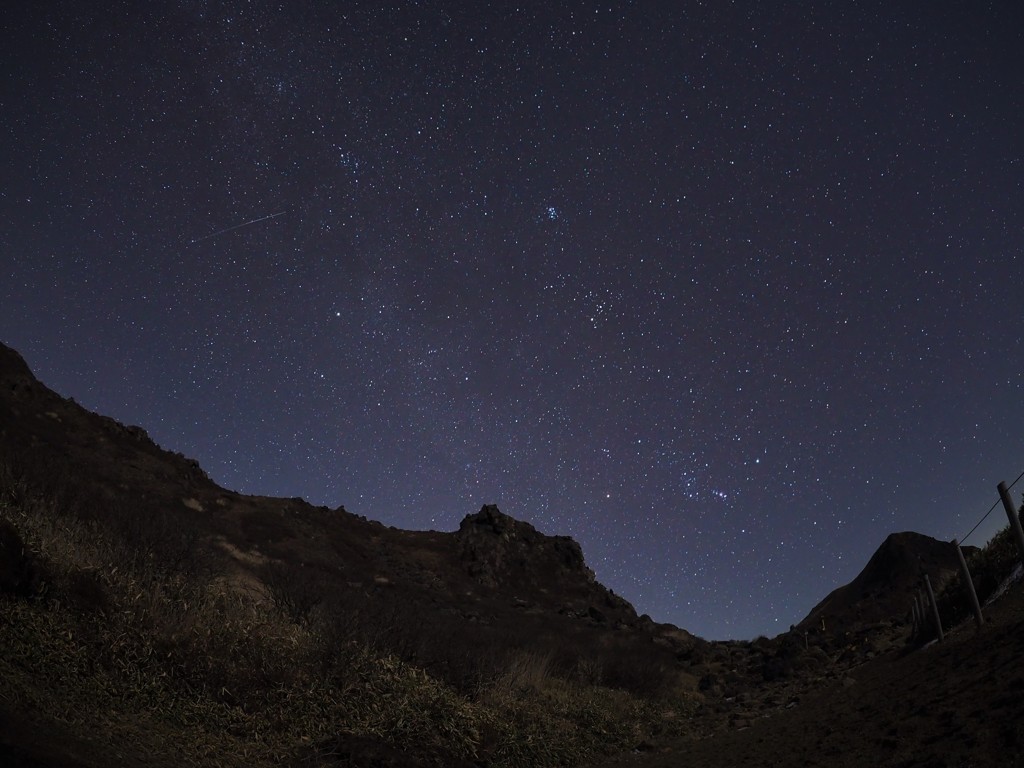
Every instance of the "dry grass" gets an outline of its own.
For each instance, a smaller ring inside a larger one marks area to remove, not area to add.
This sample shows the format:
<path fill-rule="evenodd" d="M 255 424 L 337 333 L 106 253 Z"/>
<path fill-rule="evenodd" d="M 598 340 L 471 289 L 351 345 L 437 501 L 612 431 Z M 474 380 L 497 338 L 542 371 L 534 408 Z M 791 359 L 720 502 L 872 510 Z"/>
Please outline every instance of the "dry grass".
<path fill-rule="evenodd" d="M 387 627 L 352 628 L 357 612 L 340 631 L 338 612 L 321 611 L 303 583 L 293 595 L 281 580 L 271 603 L 236 588 L 209 570 L 197 569 L 173 538 L 170 552 L 140 523 L 130 535 L 99 517 L 71 514 L 56 497 L 34 491 L 6 467 L 0 467 L 0 519 L 13 525 L 45 579 L 45 588 L 33 598 L 0 595 L 1 705 L 9 711 L 33 712 L 40 722 L 56 724 L 126 765 L 266 766 L 287 764 L 342 765 L 330 753 L 341 737 L 379 743 L 431 766 L 476 759 L 492 767 L 574 765 L 596 756 L 627 748 L 660 731 L 678 731 L 684 718 L 666 717 L 664 711 L 685 712 L 693 703 L 668 691 L 657 701 L 593 683 L 606 677 L 605 661 L 578 662 L 573 673 L 557 677 L 553 651 L 524 648 L 467 692 L 390 653 Z"/>

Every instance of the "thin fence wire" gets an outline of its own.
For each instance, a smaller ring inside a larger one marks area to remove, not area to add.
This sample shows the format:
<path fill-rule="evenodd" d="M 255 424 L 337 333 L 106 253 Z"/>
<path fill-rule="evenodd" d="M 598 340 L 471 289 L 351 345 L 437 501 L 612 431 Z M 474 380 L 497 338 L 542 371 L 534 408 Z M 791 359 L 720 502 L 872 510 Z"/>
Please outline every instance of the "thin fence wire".
<path fill-rule="evenodd" d="M 970 535 L 974 533 L 977 529 L 995 509 L 1001 502 L 1001 499 L 997 499 L 990 509 L 985 514 L 965 536 L 957 541 L 962 545 Z M 1024 472 L 1023 470 L 1019 476 L 1008 486 L 1008 490 L 1012 489 L 1024 476 Z"/>
<path fill-rule="evenodd" d="M 1008 486 L 1008 490 L 1013 488 L 1016 484 L 1017 482 L 1021 480 L 1021 478 L 1024 478 L 1024 471 L 1022 471 L 1022 473 Z"/>
<path fill-rule="evenodd" d="M 997 500 L 989 510 L 967 534 L 958 540 L 961 545 L 965 542 L 968 537 L 983 523 L 992 512 L 1001 502 L 998 498 Z"/>

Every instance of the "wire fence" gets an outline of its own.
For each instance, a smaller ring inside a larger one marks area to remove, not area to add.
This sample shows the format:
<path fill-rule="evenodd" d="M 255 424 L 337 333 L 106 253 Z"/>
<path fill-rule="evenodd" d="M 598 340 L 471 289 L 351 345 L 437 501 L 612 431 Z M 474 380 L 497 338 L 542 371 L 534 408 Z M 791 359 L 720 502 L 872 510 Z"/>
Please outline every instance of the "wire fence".
<path fill-rule="evenodd" d="M 998 483 L 999 498 L 961 540 L 954 539 L 951 543 L 955 548 L 959 564 L 961 576 L 960 582 L 969 597 L 977 628 L 981 629 L 986 620 L 980 604 L 975 582 L 961 546 L 966 539 L 972 535 L 1000 504 L 1005 507 L 1010 524 L 1009 528 L 1015 540 L 1018 561 L 1024 564 L 1024 531 L 1021 527 L 1020 516 L 1024 516 L 1024 505 L 1018 513 L 1017 505 L 1011 500 L 1010 492 L 1024 476 L 1024 471 L 1008 486 L 1003 482 Z M 921 585 L 912 596 L 913 601 L 910 608 L 913 637 L 921 642 L 934 632 L 935 639 L 942 641 L 944 634 L 941 602 L 933 589 L 927 572 L 922 569 Z M 991 582 L 992 570 L 990 563 L 988 577 Z M 997 584 L 996 595 L 1003 588 Z M 949 605 L 946 600 L 947 618 Z M 1018 564 L 1016 573 L 1022 566 Z"/>
<path fill-rule="evenodd" d="M 1001 499 L 998 498 L 992 506 L 972 528 L 969 532 L 958 540 L 961 545 L 965 542 L 968 537 L 974 533 L 977 529 L 1001 503 Z M 1023 470 L 1019 476 L 1008 486 L 1007 490 L 1012 490 L 1015 485 L 1024 477 L 1024 472 Z"/>

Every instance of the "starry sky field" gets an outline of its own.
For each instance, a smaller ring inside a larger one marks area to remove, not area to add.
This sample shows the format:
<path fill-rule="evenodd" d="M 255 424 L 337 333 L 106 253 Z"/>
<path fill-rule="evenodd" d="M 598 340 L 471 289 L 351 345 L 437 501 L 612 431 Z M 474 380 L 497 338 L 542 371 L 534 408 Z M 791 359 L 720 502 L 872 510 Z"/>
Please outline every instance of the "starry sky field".
<path fill-rule="evenodd" d="M 995 484 L 1024 472 L 1024 5 L 1017 2 L 646 2 L 608 3 L 348 2 L 21 3 L 5 11 L 0 39 L 0 340 L 20 350 L 42 382 L 92 409 L 144 428 L 164 447 L 196 458 L 218 483 L 241 492 L 306 498 L 404 528 L 450 530 L 486 502 L 549 533 L 574 536 L 600 580 L 650 615 L 715 640 L 785 632 L 831 589 L 852 579 L 889 532 L 912 529 L 944 539 L 963 536 L 996 501 Z M 1006 521 L 998 508 L 967 543 L 981 543 Z"/>

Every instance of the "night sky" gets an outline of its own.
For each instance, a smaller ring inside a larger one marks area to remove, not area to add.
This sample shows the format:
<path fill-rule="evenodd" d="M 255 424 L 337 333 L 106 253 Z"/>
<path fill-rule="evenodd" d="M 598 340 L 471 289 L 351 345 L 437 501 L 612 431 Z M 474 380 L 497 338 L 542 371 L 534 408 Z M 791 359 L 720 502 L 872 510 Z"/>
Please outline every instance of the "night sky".
<path fill-rule="evenodd" d="M 965 535 L 1024 467 L 1024 9 L 1020 2 L 327 3 L 297 2 L 21 3 L 4 10 L 0 48 L 0 341 L 19 349 L 44 384 L 92 409 L 146 429 L 161 446 L 196 458 L 217 483 L 242 492 L 304 498 L 404 528 L 450 530 L 486 502 L 549 533 L 577 538 L 599 580 L 654 617 L 715 640 L 785 632 L 831 589 L 852 579 L 889 532 L 913 529 L 944 539 Z M 967 543 L 980 544 L 1006 520 L 999 508 Z"/>

